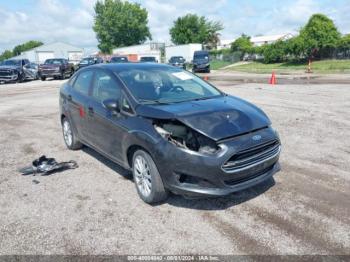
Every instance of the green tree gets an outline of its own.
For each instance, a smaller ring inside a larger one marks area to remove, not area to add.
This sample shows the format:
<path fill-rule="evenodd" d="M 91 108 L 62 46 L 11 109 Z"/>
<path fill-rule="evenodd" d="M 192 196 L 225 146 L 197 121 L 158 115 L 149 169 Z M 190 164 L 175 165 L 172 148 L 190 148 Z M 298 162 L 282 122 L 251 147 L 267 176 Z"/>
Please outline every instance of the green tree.
<path fill-rule="evenodd" d="M 287 52 L 287 42 L 280 40 L 276 42 L 271 44 L 269 44 L 264 46 L 263 49 L 262 53 L 264 57 L 264 63 L 274 63 L 281 62 L 286 60 Z"/>
<path fill-rule="evenodd" d="M 5 60 L 14 56 L 12 51 L 9 50 L 5 50 L 0 56 L 0 61 L 1 61 Z"/>
<path fill-rule="evenodd" d="M 348 35 L 345 35 L 341 38 L 339 42 L 338 47 L 344 49 L 349 49 L 350 51 L 350 34 L 346 34 Z"/>
<path fill-rule="evenodd" d="M 95 11 L 94 24 L 93 29 L 95 32 L 99 43 L 98 46 L 101 51 L 105 53 L 111 53 L 112 49 L 118 47 L 134 45 L 143 43 L 148 39 L 152 39 L 148 24 L 148 12 L 137 3 L 131 3 L 127 1 L 115 0 L 100 0 L 96 2 L 94 9 Z"/>
<path fill-rule="evenodd" d="M 339 42 L 341 36 L 339 32 L 334 24 L 332 20 L 325 15 L 321 14 L 313 14 L 310 18 L 306 25 L 300 30 L 300 34 L 299 36 L 304 43 L 302 48 L 307 57 L 315 56 L 316 57 L 324 57 L 329 55 L 337 46 Z"/>
<path fill-rule="evenodd" d="M 207 20 L 204 16 L 199 16 L 195 14 L 188 14 L 184 16 L 177 18 L 174 22 L 174 24 L 169 33 L 170 33 L 171 39 L 174 44 L 179 44 L 200 43 L 209 47 L 210 48 L 215 48 L 219 40 L 219 33 L 223 28 L 222 22 L 216 21 L 211 21 Z"/>
<path fill-rule="evenodd" d="M 242 60 L 244 56 L 244 55 L 250 53 L 252 53 L 254 49 L 253 50 L 253 45 L 250 40 L 250 37 L 244 34 L 241 35 L 241 36 L 234 41 L 231 45 L 231 51 L 234 52 L 240 52 L 241 54 L 240 56 Z"/>
<path fill-rule="evenodd" d="M 18 45 L 14 47 L 13 51 L 12 51 L 14 56 L 20 55 L 21 53 L 37 47 L 43 45 L 43 43 L 39 41 L 36 41 L 32 40 L 27 42 L 26 42 L 22 44 Z"/>

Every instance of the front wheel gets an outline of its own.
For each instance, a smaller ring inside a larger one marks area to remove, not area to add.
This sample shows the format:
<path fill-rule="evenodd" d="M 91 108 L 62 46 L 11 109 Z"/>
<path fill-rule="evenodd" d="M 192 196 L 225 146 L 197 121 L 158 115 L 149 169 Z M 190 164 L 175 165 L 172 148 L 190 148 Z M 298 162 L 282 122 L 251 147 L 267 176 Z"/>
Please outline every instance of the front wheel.
<path fill-rule="evenodd" d="M 66 118 L 65 117 L 62 121 L 62 127 L 63 137 L 66 145 L 68 149 L 73 150 L 81 149 L 82 145 L 77 138 L 68 119 Z"/>
<path fill-rule="evenodd" d="M 143 201 L 149 204 L 160 202 L 166 199 L 168 195 L 168 191 L 164 187 L 161 177 L 155 164 L 152 158 L 148 153 L 143 150 L 137 150 L 133 156 L 133 164 L 132 168 L 134 181 L 138 194 Z"/>
<path fill-rule="evenodd" d="M 17 78 L 17 83 L 22 83 L 23 82 L 25 77 L 24 74 L 22 74 L 18 73 Z"/>

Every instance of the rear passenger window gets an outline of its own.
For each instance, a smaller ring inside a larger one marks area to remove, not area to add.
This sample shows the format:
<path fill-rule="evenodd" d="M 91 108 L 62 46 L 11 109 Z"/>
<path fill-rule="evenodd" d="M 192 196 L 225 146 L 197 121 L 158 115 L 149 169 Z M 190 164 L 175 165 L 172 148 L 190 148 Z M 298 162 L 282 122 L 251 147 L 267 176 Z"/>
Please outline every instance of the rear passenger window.
<path fill-rule="evenodd" d="M 97 101 L 101 102 L 107 99 L 114 99 L 119 100 L 121 94 L 121 90 L 120 87 L 116 81 L 108 74 L 104 72 L 99 70 L 100 71 L 96 71 L 93 86 L 93 96 Z"/>
<path fill-rule="evenodd" d="M 93 74 L 93 71 L 89 70 L 90 71 L 85 71 L 81 73 L 78 75 L 76 80 L 74 83 L 73 88 L 77 91 L 85 95 L 88 95 L 89 93 L 89 89 L 91 82 Z"/>

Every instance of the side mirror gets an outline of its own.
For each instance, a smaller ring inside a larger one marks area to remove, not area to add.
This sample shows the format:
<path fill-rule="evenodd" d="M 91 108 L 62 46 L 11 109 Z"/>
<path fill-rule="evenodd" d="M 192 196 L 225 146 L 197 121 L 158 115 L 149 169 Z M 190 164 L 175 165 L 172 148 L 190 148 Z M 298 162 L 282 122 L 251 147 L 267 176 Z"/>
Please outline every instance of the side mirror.
<path fill-rule="evenodd" d="M 114 113 L 118 113 L 120 112 L 119 105 L 118 101 L 113 99 L 106 99 L 108 100 L 104 100 L 102 103 L 105 108 Z"/>

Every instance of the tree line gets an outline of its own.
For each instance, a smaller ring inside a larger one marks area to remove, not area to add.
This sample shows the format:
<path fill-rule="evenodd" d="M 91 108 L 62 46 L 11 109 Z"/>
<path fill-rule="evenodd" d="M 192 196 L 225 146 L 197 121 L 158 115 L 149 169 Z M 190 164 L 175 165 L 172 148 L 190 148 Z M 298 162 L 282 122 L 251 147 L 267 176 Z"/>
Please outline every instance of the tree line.
<path fill-rule="evenodd" d="M 104 53 L 110 54 L 114 48 L 141 44 L 148 40 L 153 40 L 148 25 L 148 13 L 146 9 L 141 7 L 140 3 L 131 3 L 127 1 L 117 0 L 100 0 L 96 2 L 94 9 L 95 13 L 93 30 L 96 34 L 100 51 Z M 216 47 L 219 41 L 220 32 L 223 28 L 222 22 L 216 21 L 211 21 L 203 16 L 199 16 L 195 14 L 188 14 L 184 16 L 177 18 L 169 31 L 170 36 L 173 43 L 178 45 L 192 43 L 200 43 L 210 49 Z"/>
<path fill-rule="evenodd" d="M 32 40 L 19 45 L 18 45 L 13 48 L 13 50 L 5 50 L 0 56 L 0 61 L 1 61 L 5 60 L 14 56 L 20 55 L 21 53 L 29 50 L 40 46 L 44 44 L 43 43 L 39 41 L 36 41 Z"/>
<path fill-rule="evenodd" d="M 332 57 L 336 51 L 346 53 L 350 56 L 350 34 L 342 37 L 331 19 L 322 14 L 316 14 L 312 15 L 306 25 L 300 29 L 299 35 L 287 40 L 280 40 L 274 43 L 256 47 L 252 44 L 248 35 L 243 34 L 231 44 L 231 49 L 215 50 L 220 40 L 220 31 L 224 28 L 222 23 L 218 21 L 212 21 L 203 16 L 199 16 L 195 14 L 187 14 L 176 19 L 169 31 L 172 42 L 177 45 L 192 43 L 201 43 L 206 49 L 211 50 L 213 54 L 234 54 L 240 56 L 241 60 L 245 55 L 260 55 L 265 63 L 281 62 L 292 60 L 318 59 Z M 110 54 L 114 48 L 141 44 L 148 40 L 153 40 L 148 25 L 148 11 L 138 3 L 133 3 L 121 0 L 99 0 L 95 3 L 94 10 L 95 12 L 93 30 L 95 31 L 98 42 L 98 47 L 102 53 Z M 0 55 L 0 61 L 19 54 L 27 50 L 34 48 L 44 43 L 37 41 L 30 41 L 17 46 L 12 50 L 7 50 Z"/>
<path fill-rule="evenodd" d="M 337 54 L 350 56 L 350 34 L 343 36 L 339 32 L 331 19 L 322 14 L 314 14 L 309 19 L 305 26 L 301 28 L 298 35 L 286 40 L 279 40 L 273 43 L 260 46 L 253 46 L 248 35 L 243 34 L 232 43 L 230 49 L 214 51 L 213 54 L 238 54 L 242 60 L 245 55 L 260 55 L 264 63 L 271 63 L 291 61 L 303 61 L 309 59 L 319 59 L 332 58 Z"/>

